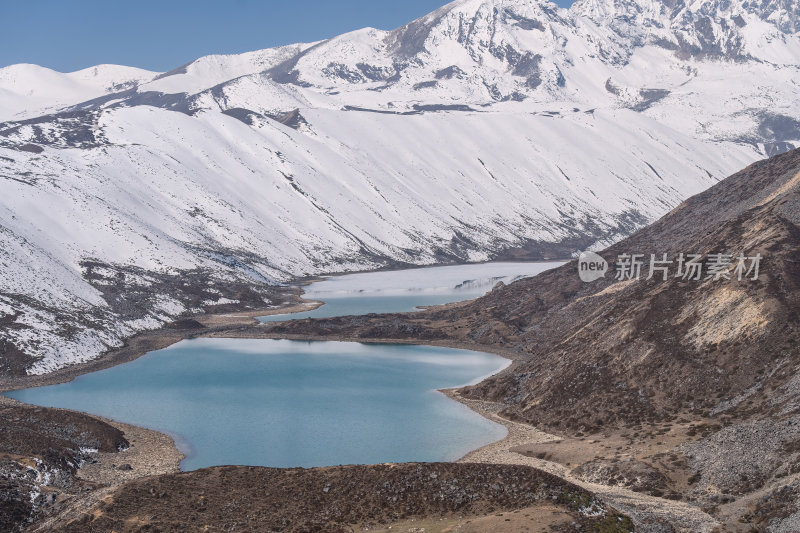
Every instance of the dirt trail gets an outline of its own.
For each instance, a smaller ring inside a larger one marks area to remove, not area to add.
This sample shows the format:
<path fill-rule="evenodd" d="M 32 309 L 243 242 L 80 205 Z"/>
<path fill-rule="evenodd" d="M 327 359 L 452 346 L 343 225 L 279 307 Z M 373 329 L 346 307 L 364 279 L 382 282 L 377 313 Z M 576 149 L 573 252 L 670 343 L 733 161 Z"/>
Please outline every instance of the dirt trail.
<path fill-rule="evenodd" d="M 634 521 L 638 532 L 649 533 L 658 533 L 674 531 L 684 533 L 710 533 L 721 525 L 717 520 L 696 506 L 690 504 L 647 495 L 622 488 L 586 482 L 571 475 L 568 467 L 554 462 L 527 456 L 511 451 L 515 447 L 535 443 L 543 443 L 560 440 L 559 437 L 546 433 L 528 425 L 510 421 L 498 415 L 503 405 L 498 403 L 461 398 L 455 391 L 445 391 L 448 396 L 463 403 L 483 416 L 504 425 L 508 430 L 507 438 L 471 452 L 461 458 L 459 462 L 471 463 L 514 464 L 534 467 L 558 476 L 582 487 L 596 494 L 605 502 L 631 517 Z"/>

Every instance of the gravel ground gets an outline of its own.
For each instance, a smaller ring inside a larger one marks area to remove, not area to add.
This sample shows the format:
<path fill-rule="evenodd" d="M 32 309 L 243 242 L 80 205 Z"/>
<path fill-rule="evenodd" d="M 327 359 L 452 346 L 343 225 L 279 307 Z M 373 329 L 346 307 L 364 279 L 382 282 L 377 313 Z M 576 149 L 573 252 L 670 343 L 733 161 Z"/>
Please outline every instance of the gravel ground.
<path fill-rule="evenodd" d="M 455 391 L 446 391 L 449 397 L 461 402 L 487 418 L 502 424 L 509 430 L 506 438 L 469 453 L 458 461 L 462 462 L 504 464 L 515 464 L 534 467 L 553 474 L 582 487 L 596 494 L 604 501 L 632 518 L 639 533 L 710 533 L 720 526 L 719 522 L 696 506 L 683 502 L 679 502 L 651 496 L 621 488 L 585 482 L 572 476 L 568 468 L 560 464 L 512 452 L 511 449 L 526 444 L 550 442 L 560 440 L 557 436 L 548 434 L 528 425 L 509 421 L 497 414 L 504 406 L 498 403 L 461 398 Z"/>
<path fill-rule="evenodd" d="M 56 515 L 36 522 L 28 531 L 32 533 L 44 533 L 56 530 L 53 525 L 56 520 L 61 524 L 70 519 L 79 517 L 102 501 L 107 501 L 115 491 L 124 483 L 151 476 L 180 472 L 179 465 L 184 456 L 177 449 L 172 438 L 161 433 L 99 417 L 95 417 L 123 431 L 130 445 L 127 449 L 114 453 L 97 453 L 94 457 L 94 462 L 86 464 L 79 469 L 76 477 L 91 484 L 96 484 L 96 489 L 80 493 Z"/>
<path fill-rule="evenodd" d="M 684 445 L 685 453 L 690 459 L 694 470 L 702 472 L 702 476 L 695 490 L 696 496 L 710 498 L 726 494 L 737 496 L 746 494 L 763 486 L 777 471 L 786 474 L 794 461 L 790 461 L 798 452 L 789 447 L 800 442 L 800 415 L 782 420 L 764 420 L 733 425 L 725 428 L 705 439 Z"/>

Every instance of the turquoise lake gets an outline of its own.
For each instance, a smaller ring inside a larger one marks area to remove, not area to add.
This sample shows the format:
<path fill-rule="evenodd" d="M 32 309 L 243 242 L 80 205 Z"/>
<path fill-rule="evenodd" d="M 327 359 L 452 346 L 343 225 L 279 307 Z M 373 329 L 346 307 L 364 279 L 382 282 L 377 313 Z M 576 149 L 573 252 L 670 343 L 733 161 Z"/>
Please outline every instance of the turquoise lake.
<path fill-rule="evenodd" d="M 77 378 L 69 383 L 10 392 L 5 395 L 35 405 L 74 409 L 165 432 L 173 436 L 186 457 L 180 466 L 185 470 L 228 464 L 282 467 L 304 467 L 392 462 L 455 460 L 472 450 L 505 437 L 506 428 L 486 419 L 437 391 L 477 382 L 507 366 L 509 361 L 487 353 L 423 346 L 252 339 L 193 339 L 150 353 L 134 361 Z M 522 263 L 513 275 L 511 265 L 501 268 L 503 276 L 491 274 L 491 265 L 433 269 L 430 275 L 385 272 L 333 278 L 320 283 L 327 303 L 342 298 L 353 311 L 376 312 L 463 299 L 465 286 L 481 286 L 477 295 L 491 288 L 498 278 L 516 279 L 519 275 L 530 275 L 531 265 Z M 369 300 L 370 304 L 359 308 L 358 298 Z"/>
<path fill-rule="evenodd" d="M 305 289 L 304 298 L 326 302 L 323 306 L 311 311 L 291 314 L 274 315 L 260 318 L 262 322 L 284 321 L 291 319 L 316 318 L 374 313 L 414 312 L 419 306 L 431 306 L 477 298 L 490 290 L 499 282 L 510 283 L 523 277 L 529 277 L 564 263 L 558 262 L 519 263 L 509 262 L 495 262 L 482 264 L 429 267 L 394 271 L 381 271 L 334 276 L 312 284 Z"/>

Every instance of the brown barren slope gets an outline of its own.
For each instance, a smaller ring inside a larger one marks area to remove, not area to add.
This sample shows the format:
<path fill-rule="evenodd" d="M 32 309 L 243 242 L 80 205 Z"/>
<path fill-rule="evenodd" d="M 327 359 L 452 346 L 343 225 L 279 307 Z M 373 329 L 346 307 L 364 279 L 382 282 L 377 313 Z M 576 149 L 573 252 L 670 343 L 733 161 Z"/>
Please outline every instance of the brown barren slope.
<path fill-rule="evenodd" d="M 612 264 L 605 278 L 586 284 L 579 279 L 576 262 L 497 289 L 472 302 L 429 309 L 418 313 L 296 321 L 229 332 L 233 336 L 268 336 L 433 343 L 502 353 L 515 363 L 498 375 L 453 394 L 466 400 L 499 402 L 501 415 L 563 436 L 563 441 L 517 447 L 508 453 L 522 453 L 545 468 L 547 460 L 584 481 L 619 486 L 697 505 L 720 522 L 720 531 L 800 531 L 800 313 L 800 149 L 754 164 L 685 202 L 657 222 L 599 253 Z M 650 253 L 675 259 L 680 254 L 718 254 L 763 255 L 759 280 L 684 280 L 673 263 L 669 278 L 646 280 Z M 616 258 L 624 254 L 645 254 L 642 280 L 615 281 Z"/>
<path fill-rule="evenodd" d="M 552 430 L 575 431 L 670 418 L 685 410 L 703 413 L 759 385 L 747 402 L 729 407 L 726 413 L 743 417 L 781 409 L 773 403 L 776 390 L 788 384 L 800 359 L 800 314 L 800 149 L 753 165 L 687 201 L 651 226 L 600 253 L 613 264 L 605 279 L 585 284 L 579 279 L 575 260 L 557 269 L 501 287 L 466 305 L 437 308 L 413 314 L 307 320 L 276 324 L 262 331 L 269 334 L 337 337 L 364 340 L 388 339 L 448 342 L 503 351 L 518 362 L 507 371 L 463 392 L 467 397 L 500 400 L 507 404 L 506 415 Z M 678 278 L 615 282 L 613 261 L 622 253 L 669 254 L 672 259 L 680 253 L 763 254 L 759 281 L 689 281 Z"/>
<path fill-rule="evenodd" d="M 280 469 L 249 467 L 218 467 L 133 481 L 119 489 L 88 514 L 74 522 L 58 525 L 59 531 L 81 533 L 116 531 L 176 531 L 339 532 L 368 529 L 400 520 L 490 516 L 495 513 L 524 509 L 533 514 L 541 507 L 549 515 L 555 510 L 561 513 L 571 531 L 631 531 L 630 521 L 608 509 L 590 493 L 555 476 L 530 468 L 516 466 L 445 463 L 332 467 L 317 469 Z M 526 521 L 534 527 L 536 519 Z"/>

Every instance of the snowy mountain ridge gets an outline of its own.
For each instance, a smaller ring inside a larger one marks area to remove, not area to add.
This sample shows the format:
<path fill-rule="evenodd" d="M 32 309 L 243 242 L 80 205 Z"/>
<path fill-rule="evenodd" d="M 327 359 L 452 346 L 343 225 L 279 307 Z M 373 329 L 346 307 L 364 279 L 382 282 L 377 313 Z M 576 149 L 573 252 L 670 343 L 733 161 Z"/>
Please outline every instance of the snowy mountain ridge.
<path fill-rule="evenodd" d="M 394 31 L 364 29 L 322 41 L 232 55 L 207 56 L 163 74 L 105 64 L 66 75 L 29 64 L 0 68 L 0 204 L 0 336 L 0 362 L 10 369 L 13 354 L 26 372 L 41 373 L 95 357 L 130 335 L 222 303 L 268 306 L 274 297 L 268 285 L 300 276 L 392 265 L 476 261 L 500 257 L 551 258 L 618 239 L 754 160 L 800 145 L 800 35 L 797 31 L 798 1 L 765 2 L 580 0 L 569 10 L 535 0 L 459 0 Z"/>

